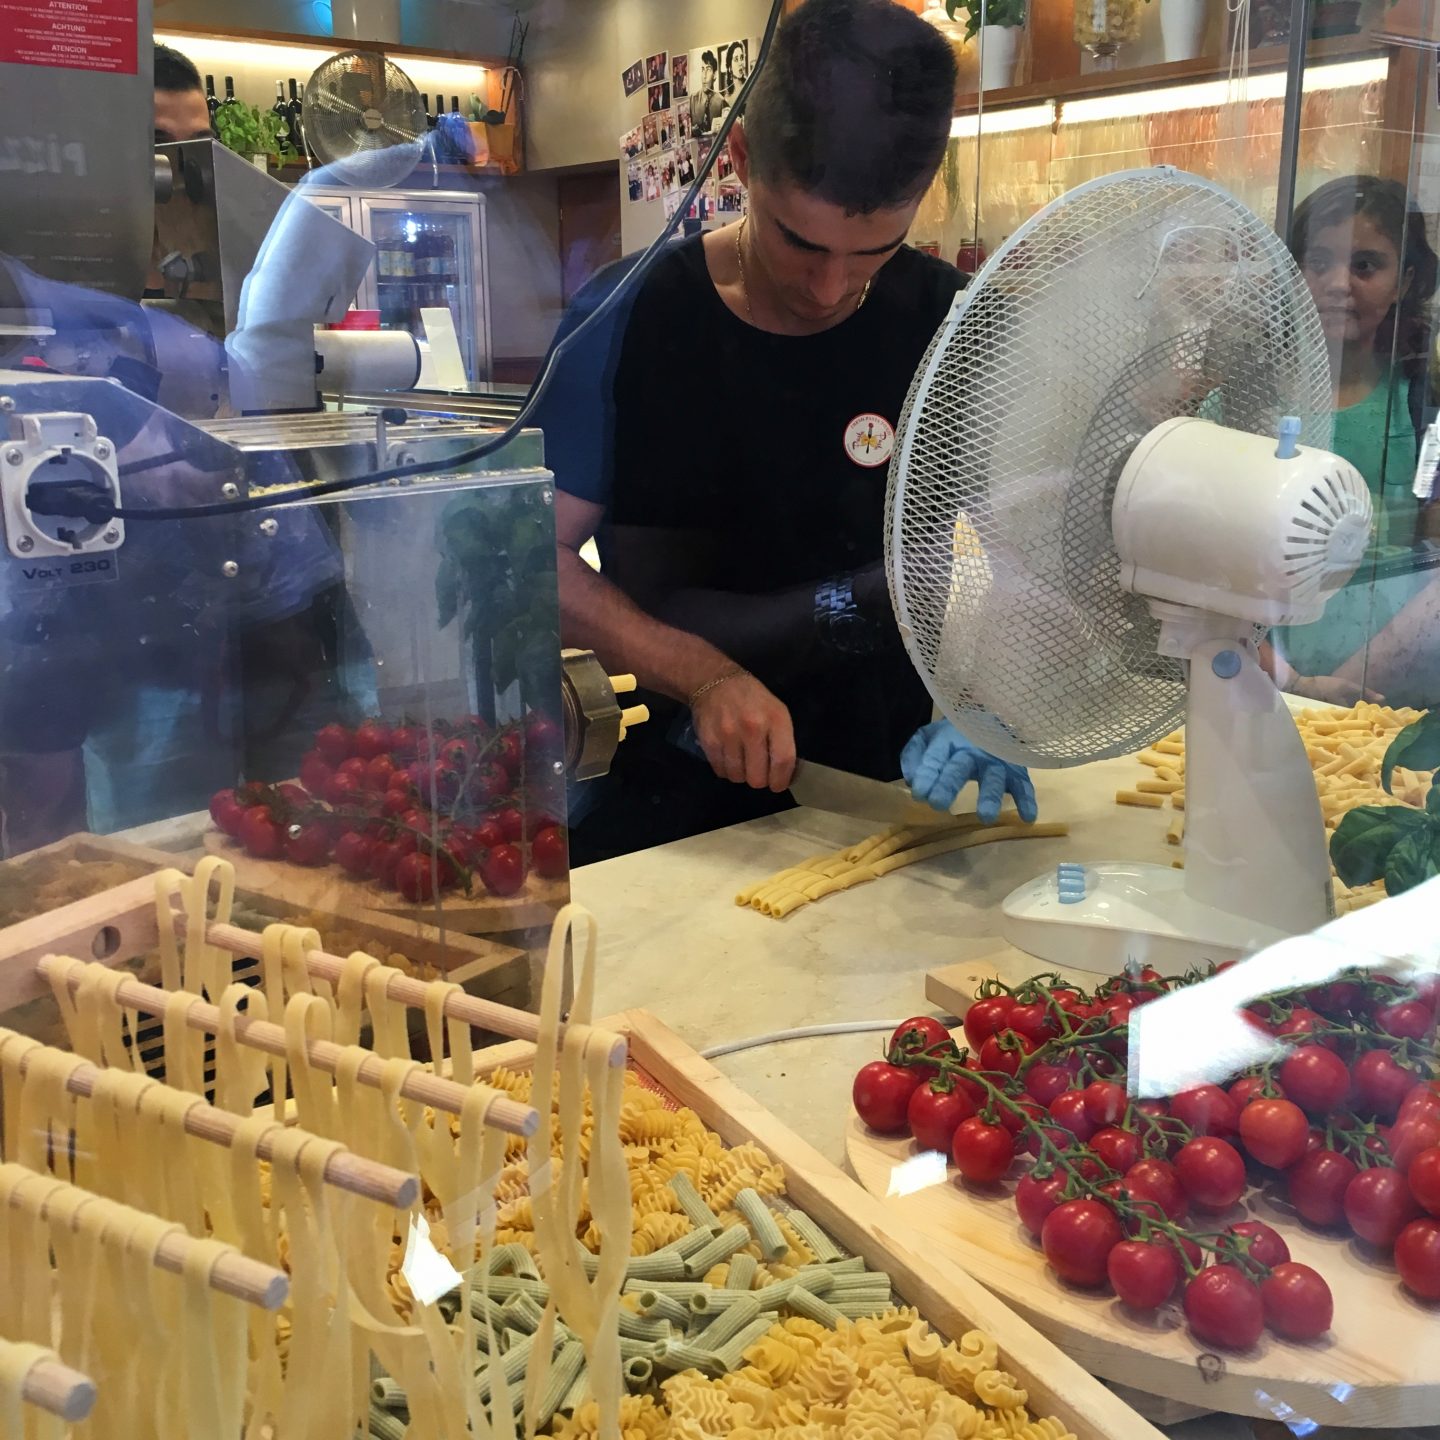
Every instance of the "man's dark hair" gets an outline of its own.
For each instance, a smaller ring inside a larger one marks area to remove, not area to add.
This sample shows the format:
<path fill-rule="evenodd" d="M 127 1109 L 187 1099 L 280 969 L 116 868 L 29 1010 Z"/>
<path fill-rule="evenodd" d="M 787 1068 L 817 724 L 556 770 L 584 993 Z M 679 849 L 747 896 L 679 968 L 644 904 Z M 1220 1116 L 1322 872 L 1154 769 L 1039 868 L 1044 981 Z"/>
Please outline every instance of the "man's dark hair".
<path fill-rule="evenodd" d="M 793 184 L 853 214 L 866 214 L 912 202 L 932 182 L 948 143 L 954 107 L 956 64 L 953 52 L 936 28 L 892 0 L 808 0 L 779 27 L 767 60 L 746 105 L 744 120 L 753 176 L 765 182 Z"/>
<path fill-rule="evenodd" d="M 154 72 L 153 85 L 156 90 L 172 92 L 204 91 L 201 77 L 196 67 L 186 56 L 168 46 L 156 44 L 154 48 Z"/>
<path fill-rule="evenodd" d="M 718 73 L 719 67 L 719 63 L 715 51 L 707 49 L 702 54 L 701 59 L 702 67 L 707 66 Z"/>

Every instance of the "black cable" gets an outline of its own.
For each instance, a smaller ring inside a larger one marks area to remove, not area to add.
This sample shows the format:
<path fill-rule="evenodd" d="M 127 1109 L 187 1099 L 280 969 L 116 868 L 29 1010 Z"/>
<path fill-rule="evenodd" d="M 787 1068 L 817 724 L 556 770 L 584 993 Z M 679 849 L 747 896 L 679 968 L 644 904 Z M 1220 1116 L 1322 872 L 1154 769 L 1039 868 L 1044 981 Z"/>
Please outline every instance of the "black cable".
<path fill-rule="evenodd" d="M 557 365 L 569 348 L 624 301 L 630 290 L 640 283 L 682 222 L 709 175 L 752 88 L 762 72 L 781 16 L 782 0 L 774 0 L 756 61 L 712 141 L 710 152 L 680 204 L 659 235 L 619 284 L 575 330 L 553 347 L 520 412 L 506 429 L 481 444 L 448 458 L 421 461 L 333 481 L 304 486 L 275 495 L 257 496 L 200 506 L 139 509 L 112 506 L 106 496 L 87 504 L 85 511 L 65 510 L 64 515 L 100 523 L 112 517 L 127 521 L 166 521 L 231 515 L 293 503 L 305 503 L 317 497 L 471 465 L 503 448 L 519 436 L 546 390 Z M 61 499 L 57 493 L 51 503 Z"/>

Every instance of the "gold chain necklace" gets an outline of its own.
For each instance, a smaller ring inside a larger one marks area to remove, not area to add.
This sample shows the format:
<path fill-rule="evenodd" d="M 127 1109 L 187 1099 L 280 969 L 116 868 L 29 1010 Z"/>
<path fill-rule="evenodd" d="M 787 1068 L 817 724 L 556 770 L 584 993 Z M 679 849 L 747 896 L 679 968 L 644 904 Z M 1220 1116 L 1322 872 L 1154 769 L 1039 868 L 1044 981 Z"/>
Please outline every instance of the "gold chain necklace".
<path fill-rule="evenodd" d="M 736 253 L 743 298 L 748 321 L 754 327 L 755 321 L 748 288 L 742 241 L 748 222 L 748 214 L 742 220 L 736 231 Z M 870 292 L 872 281 L 868 279 L 852 314 L 857 313 L 865 305 Z"/>

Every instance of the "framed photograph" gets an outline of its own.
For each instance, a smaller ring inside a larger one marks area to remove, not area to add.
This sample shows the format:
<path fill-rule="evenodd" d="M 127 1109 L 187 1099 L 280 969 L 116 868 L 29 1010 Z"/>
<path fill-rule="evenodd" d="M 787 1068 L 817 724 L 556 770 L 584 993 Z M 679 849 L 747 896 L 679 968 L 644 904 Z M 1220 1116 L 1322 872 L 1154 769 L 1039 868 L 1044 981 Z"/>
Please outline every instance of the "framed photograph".
<path fill-rule="evenodd" d="M 725 46 L 706 47 L 690 52 L 688 59 L 688 95 L 693 134 L 698 137 L 712 134 L 730 105 L 720 87 L 720 63 L 719 54 Z"/>
<path fill-rule="evenodd" d="M 739 215 L 744 213 L 745 190 L 736 182 L 720 184 L 716 207 L 719 214 Z"/>
<path fill-rule="evenodd" d="M 671 89 L 668 83 L 650 84 L 648 91 L 648 111 L 653 114 L 669 110 L 671 103 Z"/>
<path fill-rule="evenodd" d="M 687 141 L 692 138 L 693 128 L 688 104 L 678 104 L 674 110 L 676 138 L 682 141 Z"/>
<path fill-rule="evenodd" d="M 727 102 L 732 102 L 749 76 L 750 62 L 750 42 L 743 40 L 734 40 L 719 47 L 719 87 Z"/>
<path fill-rule="evenodd" d="M 661 190 L 658 165 L 653 161 L 645 163 L 643 171 L 643 199 L 648 202 L 658 200 L 662 194 Z"/>
<path fill-rule="evenodd" d="M 676 188 L 678 183 L 678 168 L 677 157 L 674 151 L 666 151 L 662 154 L 660 166 L 660 181 L 662 190 L 667 192 Z"/>
<path fill-rule="evenodd" d="M 645 62 L 646 83 L 653 84 L 666 80 L 668 52 L 660 52 L 647 58 Z"/>
<path fill-rule="evenodd" d="M 632 96 L 645 85 L 645 72 L 643 62 L 638 60 L 622 71 L 622 83 L 626 97 Z"/>
<path fill-rule="evenodd" d="M 670 64 L 672 89 L 674 97 L 677 101 L 688 96 L 689 55 L 681 53 L 672 56 Z"/>
<path fill-rule="evenodd" d="M 677 178 L 678 184 L 683 188 L 687 188 L 693 183 L 696 173 L 696 168 L 692 145 L 688 143 L 683 143 L 676 152 Z"/>
<path fill-rule="evenodd" d="M 642 128 L 637 126 L 620 137 L 620 147 L 622 155 L 631 160 L 641 154 L 644 147 Z"/>
<path fill-rule="evenodd" d="M 678 189 L 665 192 L 663 199 L 665 219 L 669 220 L 680 207 L 684 192 Z"/>
<path fill-rule="evenodd" d="M 643 180 L 640 160 L 632 159 L 628 161 L 627 174 L 627 182 L 628 198 L 630 202 L 640 202 L 643 198 Z"/>
<path fill-rule="evenodd" d="M 658 142 L 661 149 L 668 149 L 675 141 L 672 111 L 663 111 L 655 116 Z"/>
<path fill-rule="evenodd" d="M 733 178 L 734 168 L 728 143 L 719 151 L 713 173 L 719 182 L 724 182 Z"/>
<path fill-rule="evenodd" d="M 646 115 L 642 122 L 643 149 L 648 152 L 656 149 L 659 145 L 657 117 L 653 115 Z"/>

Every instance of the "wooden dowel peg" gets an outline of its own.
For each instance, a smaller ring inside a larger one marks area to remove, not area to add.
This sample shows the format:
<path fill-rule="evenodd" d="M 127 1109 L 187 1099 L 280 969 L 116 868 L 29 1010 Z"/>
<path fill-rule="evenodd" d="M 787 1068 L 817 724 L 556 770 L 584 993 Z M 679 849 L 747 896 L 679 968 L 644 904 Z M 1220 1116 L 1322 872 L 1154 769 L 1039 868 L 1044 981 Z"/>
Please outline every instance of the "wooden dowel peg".
<path fill-rule="evenodd" d="M 462 993 L 451 992 L 445 999 L 444 1014 L 476 1027 L 534 1042 L 539 1040 L 539 1019 L 535 1014 Z M 212 944 L 230 953 L 251 958 L 260 958 L 262 949 L 260 936 L 240 927 L 223 924 L 207 925 L 206 939 Z M 412 1008 L 424 1009 L 429 988 L 428 983 L 411 977 L 392 967 L 385 967 L 389 972 L 384 994 L 390 999 Z M 340 958 L 319 950 L 306 953 L 305 962 L 308 974 L 334 985 L 339 983 L 345 961 Z M 629 1047 L 622 1036 L 614 1036 L 607 1058 L 612 1069 L 622 1067 L 626 1062 Z M 586 1034 L 590 1027 L 584 1027 L 579 1033 Z"/>
<path fill-rule="evenodd" d="M 282 1271 L 247 1257 L 228 1244 L 215 1260 L 209 1275 L 210 1288 L 266 1310 L 273 1311 L 283 1304 L 289 1294 L 289 1279 Z M 104 1206 L 113 1211 L 121 1223 L 140 1221 L 153 1222 L 154 1217 L 127 1205 L 95 1196 L 82 1188 L 63 1183 L 47 1185 L 34 1209 L 41 1219 L 50 1219 L 56 1197 L 64 1195 L 68 1201 Z M 192 1247 L 200 1243 L 186 1232 L 176 1229 L 163 1236 L 156 1249 L 154 1261 L 157 1268 L 181 1275 Z M 10 1207 L 25 1210 L 32 1204 L 22 1189 L 10 1193 Z M 18 1166 L 6 1165 L 5 1170 L 20 1170 Z"/>
<path fill-rule="evenodd" d="M 87 1418 L 93 1408 L 96 1396 L 96 1386 L 89 1377 L 65 1364 L 56 1357 L 38 1359 L 26 1373 L 20 1390 L 24 1401 L 57 1417 L 68 1424 L 77 1424 Z M 0 1354 L 15 1347 L 0 1339 Z"/>
<path fill-rule="evenodd" d="M 418 1070 L 408 1074 L 400 1090 L 405 1097 L 447 1113 L 460 1114 L 467 1094 L 466 1087 Z M 534 1134 L 540 1120 L 536 1110 L 506 1097 L 494 1099 L 485 1116 L 486 1125 L 526 1138 Z M 241 1016 L 236 1019 L 234 1030 L 238 1042 L 276 1056 L 287 1055 L 286 1035 L 282 1026 Z M 123 1006 L 152 1016 L 163 1016 L 173 993 L 135 980 L 125 980 L 115 988 L 115 1000 Z M 314 1067 L 332 1075 L 337 1072 L 343 1052 L 342 1047 L 329 1041 L 309 1040 L 306 1044 L 307 1057 Z M 221 1022 L 218 1008 L 197 997 L 185 1012 L 186 1026 L 210 1034 L 219 1033 Z M 376 1089 L 382 1084 L 386 1062 L 372 1054 L 357 1068 L 359 1081 Z M 46 956 L 36 966 L 48 978 L 59 971 L 62 957 Z M 68 981 L 72 989 L 78 988 L 80 974 L 71 968 Z"/>
<path fill-rule="evenodd" d="M 323 1179 L 334 1187 L 394 1208 L 409 1209 L 419 1197 L 419 1178 L 398 1169 L 346 1151 L 331 1154 L 323 1173 Z M 213 1105 L 199 1097 L 194 1097 L 184 1116 L 183 1127 L 186 1133 L 208 1142 L 230 1148 L 243 1119 Z M 100 1069 L 82 1058 L 66 1056 L 74 1062 L 66 1080 L 66 1091 L 83 1098 L 93 1097 Z M 273 1138 L 263 1135 L 256 1148 L 257 1156 L 267 1161 L 274 1158 Z M 28 1066 L 28 1057 L 21 1057 L 20 1068 L 23 1076 Z"/>

